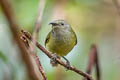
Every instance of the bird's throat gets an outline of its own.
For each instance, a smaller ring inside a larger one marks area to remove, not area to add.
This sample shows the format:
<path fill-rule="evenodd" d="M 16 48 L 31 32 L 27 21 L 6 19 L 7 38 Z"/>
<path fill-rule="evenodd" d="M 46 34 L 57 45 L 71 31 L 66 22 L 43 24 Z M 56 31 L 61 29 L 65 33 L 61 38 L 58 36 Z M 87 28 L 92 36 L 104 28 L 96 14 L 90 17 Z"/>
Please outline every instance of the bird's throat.
<path fill-rule="evenodd" d="M 52 35 L 55 40 L 60 40 L 69 39 L 69 38 L 71 34 L 69 33 L 71 32 L 64 29 L 63 29 L 56 28 L 52 30 Z"/>

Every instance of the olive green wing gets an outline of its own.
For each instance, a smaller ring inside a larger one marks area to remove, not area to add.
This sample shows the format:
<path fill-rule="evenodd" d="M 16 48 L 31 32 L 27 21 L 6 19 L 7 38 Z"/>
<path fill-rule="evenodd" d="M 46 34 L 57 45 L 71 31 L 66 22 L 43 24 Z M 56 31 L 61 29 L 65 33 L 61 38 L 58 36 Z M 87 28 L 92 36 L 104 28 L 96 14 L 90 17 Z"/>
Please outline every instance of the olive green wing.
<path fill-rule="evenodd" d="M 46 45 L 49 41 L 50 40 L 50 36 L 51 32 L 49 32 L 46 38 L 45 43 L 45 47 Z"/>
<path fill-rule="evenodd" d="M 77 43 L 77 38 L 76 34 L 72 28 L 73 35 L 74 33 L 75 41 L 75 46 Z"/>
<path fill-rule="evenodd" d="M 77 43 L 77 37 L 75 33 L 75 37 L 76 39 L 75 46 Z"/>
<path fill-rule="evenodd" d="M 75 34 L 76 42 L 75 42 L 75 46 L 77 44 L 77 37 L 76 34 Z M 75 32 L 74 32 L 75 33 Z"/>

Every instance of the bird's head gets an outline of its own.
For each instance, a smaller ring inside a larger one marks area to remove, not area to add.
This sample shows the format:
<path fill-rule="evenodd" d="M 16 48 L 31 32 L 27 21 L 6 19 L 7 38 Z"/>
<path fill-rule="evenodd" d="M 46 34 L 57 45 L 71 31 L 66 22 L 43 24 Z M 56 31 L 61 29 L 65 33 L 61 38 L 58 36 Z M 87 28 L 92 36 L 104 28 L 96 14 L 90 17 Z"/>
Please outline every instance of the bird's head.
<path fill-rule="evenodd" d="M 68 23 L 63 20 L 56 20 L 54 21 L 50 23 L 48 23 L 52 25 L 52 29 L 69 29 L 70 28 L 69 24 L 66 24 Z"/>

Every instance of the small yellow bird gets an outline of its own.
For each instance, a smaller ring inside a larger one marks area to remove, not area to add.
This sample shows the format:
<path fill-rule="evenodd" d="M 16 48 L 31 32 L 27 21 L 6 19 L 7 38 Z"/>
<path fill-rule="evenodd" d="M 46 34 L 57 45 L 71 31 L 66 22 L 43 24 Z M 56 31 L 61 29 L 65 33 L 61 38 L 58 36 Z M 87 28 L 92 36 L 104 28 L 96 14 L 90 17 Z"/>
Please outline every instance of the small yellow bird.
<path fill-rule="evenodd" d="M 68 24 L 63 20 L 56 20 L 50 23 L 52 25 L 52 29 L 47 36 L 47 37 L 45 41 L 45 45 L 48 50 L 53 53 L 56 53 L 56 55 L 61 57 L 66 58 L 63 56 L 66 56 L 73 48 L 77 43 L 77 38 L 75 33 L 72 28 L 71 28 L 69 24 Z"/>

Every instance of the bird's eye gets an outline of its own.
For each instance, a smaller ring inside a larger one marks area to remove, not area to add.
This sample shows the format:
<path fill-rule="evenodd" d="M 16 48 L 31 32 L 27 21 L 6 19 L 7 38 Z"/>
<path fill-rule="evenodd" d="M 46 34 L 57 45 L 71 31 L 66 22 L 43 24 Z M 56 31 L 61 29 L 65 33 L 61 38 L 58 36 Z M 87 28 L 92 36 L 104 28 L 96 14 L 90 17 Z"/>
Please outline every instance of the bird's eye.
<path fill-rule="evenodd" d="M 61 25 L 64 25 L 64 23 L 61 23 Z"/>

